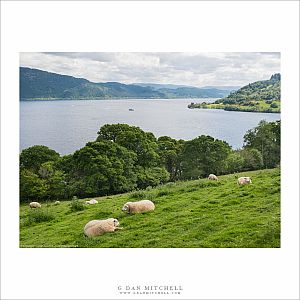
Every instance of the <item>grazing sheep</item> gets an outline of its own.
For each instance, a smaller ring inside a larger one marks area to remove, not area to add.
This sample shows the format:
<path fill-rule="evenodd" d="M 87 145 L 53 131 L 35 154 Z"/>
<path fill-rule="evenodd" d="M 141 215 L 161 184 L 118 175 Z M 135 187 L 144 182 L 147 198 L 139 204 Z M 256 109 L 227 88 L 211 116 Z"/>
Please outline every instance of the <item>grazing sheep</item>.
<path fill-rule="evenodd" d="M 37 202 L 32 202 L 29 204 L 30 208 L 41 208 L 41 204 Z"/>
<path fill-rule="evenodd" d="M 123 206 L 122 211 L 129 213 L 140 213 L 149 211 L 153 211 L 155 208 L 155 206 L 153 202 L 149 200 L 140 200 L 142 201 L 134 202 L 128 202 Z"/>
<path fill-rule="evenodd" d="M 244 185 L 252 183 L 251 178 L 249 177 L 240 177 L 239 179 L 238 177 L 237 184 L 240 185 Z"/>
<path fill-rule="evenodd" d="M 84 203 L 92 205 L 92 204 L 96 204 L 99 202 L 95 199 L 92 199 L 87 201 Z"/>
<path fill-rule="evenodd" d="M 60 204 L 60 201 L 56 201 L 55 200 L 54 205 L 56 205 Z"/>
<path fill-rule="evenodd" d="M 117 226 L 119 226 L 119 222 L 118 220 L 113 218 L 108 218 L 110 219 L 100 220 L 93 220 L 87 223 L 84 228 L 84 234 L 89 237 L 98 236 L 99 236 L 107 232 L 113 232 L 118 229 L 123 229 Z"/>
<path fill-rule="evenodd" d="M 208 179 L 210 180 L 214 180 L 218 181 L 219 180 L 217 176 L 213 174 L 209 174 Z"/>

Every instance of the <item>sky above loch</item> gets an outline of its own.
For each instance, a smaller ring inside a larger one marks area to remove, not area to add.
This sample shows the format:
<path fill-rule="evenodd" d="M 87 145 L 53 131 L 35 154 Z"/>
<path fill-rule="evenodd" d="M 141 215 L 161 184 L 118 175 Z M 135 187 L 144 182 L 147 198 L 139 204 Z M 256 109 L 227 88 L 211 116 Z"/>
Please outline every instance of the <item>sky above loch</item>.
<path fill-rule="evenodd" d="M 83 78 L 87 79 L 93 82 L 107 82 L 114 81 L 127 84 L 132 83 L 153 83 L 186 85 L 199 87 L 208 86 L 242 86 L 255 81 L 269 79 L 272 74 L 280 72 L 280 52 L 212 52 L 204 53 L 182 52 L 24 52 L 20 54 L 20 66 L 35 68 L 51 72 Z"/>

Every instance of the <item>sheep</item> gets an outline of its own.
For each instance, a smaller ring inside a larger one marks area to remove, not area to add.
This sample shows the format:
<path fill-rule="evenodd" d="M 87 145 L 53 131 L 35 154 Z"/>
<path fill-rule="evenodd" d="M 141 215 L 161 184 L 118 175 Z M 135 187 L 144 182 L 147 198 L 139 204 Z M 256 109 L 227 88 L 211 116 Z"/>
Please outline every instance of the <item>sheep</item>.
<path fill-rule="evenodd" d="M 113 232 L 118 229 L 122 229 L 121 227 L 117 227 L 119 226 L 119 222 L 118 220 L 113 218 L 108 218 L 110 219 L 100 220 L 94 220 L 90 221 L 85 225 L 84 230 L 84 234 L 89 237 L 99 236 L 107 232 Z"/>
<path fill-rule="evenodd" d="M 122 211 L 129 213 L 140 213 L 149 211 L 153 211 L 155 208 L 155 206 L 153 202 L 149 200 L 140 200 L 142 201 L 133 202 L 129 202 L 125 203 L 122 209 Z"/>
<path fill-rule="evenodd" d="M 84 202 L 87 204 L 91 204 L 89 205 L 95 204 L 99 203 L 98 202 L 96 199 L 92 199 Z"/>
<path fill-rule="evenodd" d="M 56 201 L 55 200 L 54 205 L 59 205 L 60 203 L 60 201 Z"/>
<path fill-rule="evenodd" d="M 240 185 L 244 185 L 252 183 L 251 178 L 249 177 L 240 177 L 239 179 L 238 177 L 237 184 Z"/>
<path fill-rule="evenodd" d="M 29 204 L 30 208 L 41 208 L 41 204 L 37 202 L 32 202 Z"/>
<path fill-rule="evenodd" d="M 218 181 L 219 180 L 217 176 L 213 174 L 209 174 L 208 179 L 210 180 L 214 180 Z"/>

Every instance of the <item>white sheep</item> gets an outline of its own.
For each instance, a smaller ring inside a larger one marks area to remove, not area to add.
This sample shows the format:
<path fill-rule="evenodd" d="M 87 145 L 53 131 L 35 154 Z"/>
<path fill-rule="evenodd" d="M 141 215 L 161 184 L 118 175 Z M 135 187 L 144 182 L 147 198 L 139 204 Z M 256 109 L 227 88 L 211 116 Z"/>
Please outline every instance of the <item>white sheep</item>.
<path fill-rule="evenodd" d="M 251 178 L 249 177 L 240 177 L 239 179 L 238 177 L 237 184 L 240 185 L 244 185 L 252 183 Z"/>
<path fill-rule="evenodd" d="M 60 203 L 60 201 L 56 201 L 55 200 L 54 205 L 59 205 Z"/>
<path fill-rule="evenodd" d="M 41 208 L 41 204 L 37 202 L 32 202 L 29 204 L 30 208 Z"/>
<path fill-rule="evenodd" d="M 219 180 L 217 176 L 213 174 L 209 174 L 208 179 L 210 180 L 214 180 L 218 181 Z"/>
<path fill-rule="evenodd" d="M 94 220 L 90 221 L 85 225 L 84 230 L 84 234 L 89 237 L 99 236 L 107 232 L 113 232 L 118 229 L 123 229 L 117 226 L 119 226 L 119 222 L 118 220 L 113 218 L 108 218 L 110 219 L 100 220 Z"/>
<path fill-rule="evenodd" d="M 153 202 L 149 200 L 140 200 L 142 201 L 133 202 L 129 202 L 125 203 L 122 209 L 122 211 L 129 213 L 140 213 L 149 211 L 153 211 L 155 208 L 155 206 Z"/>
<path fill-rule="evenodd" d="M 95 204 L 99 203 L 98 202 L 96 199 L 92 199 L 84 202 L 87 204 L 91 204 L 89 205 Z"/>

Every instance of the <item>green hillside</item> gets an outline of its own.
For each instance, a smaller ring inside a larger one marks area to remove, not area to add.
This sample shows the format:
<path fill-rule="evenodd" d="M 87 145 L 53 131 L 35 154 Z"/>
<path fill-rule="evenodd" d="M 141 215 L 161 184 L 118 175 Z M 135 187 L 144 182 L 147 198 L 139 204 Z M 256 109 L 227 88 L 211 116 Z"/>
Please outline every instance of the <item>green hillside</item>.
<path fill-rule="evenodd" d="M 70 211 L 70 201 L 63 201 L 57 206 L 52 202 L 42 203 L 42 208 L 34 210 L 29 208 L 28 204 L 21 204 L 20 211 L 20 247 L 111 247 L 134 248 L 199 248 L 245 247 L 249 248 L 266 247 L 280 247 L 280 173 L 279 168 L 219 176 L 219 183 L 204 179 L 182 182 L 170 183 L 154 188 L 123 194 L 96 198 L 100 203 L 89 206 L 80 211 Z M 105 219 L 111 217 L 117 218 L 124 229 L 93 238 L 86 238 L 83 233 L 83 227 L 89 221 L 95 219 Z M 136 201 L 142 199 L 151 199 L 157 207 L 153 212 L 136 215 L 127 215 L 120 210 L 126 201 Z M 236 182 L 239 176 L 251 176 L 253 184 L 239 187 Z M 85 198 L 79 201 L 84 202 Z"/>
<path fill-rule="evenodd" d="M 74 99 L 78 100 L 93 99 L 165 99 L 188 98 L 216 98 L 223 97 L 229 94 L 229 90 L 213 88 L 179 87 L 171 89 L 169 88 L 156 88 L 149 86 L 133 84 L 124 84 L 117 82 L 94 83 L 85 79 L 43 71 L 42 70 L 20 67 L 20 100 L 70 100 Z"/>
<path fill-rule="evenodd" d="M 191 103 L 188 108 L 205 108 L 222 109 L 230 111 L 240 111 L 257 112 L 261 112 L 280 113 L 280 108 L 281 94 L 280 90 L 281 78 L 280 74 L 273 74 L 269 80 L 259 81 L 249 84 L 234 92 L 230 93 L 227 97 L 217 100 L 213 103 Z"/>

